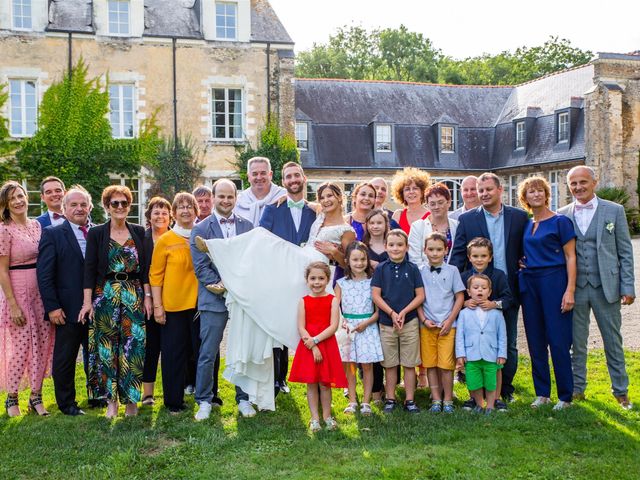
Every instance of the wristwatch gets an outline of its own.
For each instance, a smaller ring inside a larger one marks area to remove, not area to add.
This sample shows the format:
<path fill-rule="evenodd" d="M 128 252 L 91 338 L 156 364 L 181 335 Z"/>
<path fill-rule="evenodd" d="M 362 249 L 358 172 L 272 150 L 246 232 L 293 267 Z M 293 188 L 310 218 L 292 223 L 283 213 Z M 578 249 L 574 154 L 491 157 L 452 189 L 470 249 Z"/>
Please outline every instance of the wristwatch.
<path fill-rule="evenodd" d="M 502 305 L 502 300 L 497 300 L 495 301 L 496 305 L 497 309 L 498 309 L 502 310 L 503 306 Z"/>
<path fill-rule="evenodd" d="M 319 341 L 317 337 L 313 337 L 313 339 L 312 339 L 315 345 L 318 345 Z"/>

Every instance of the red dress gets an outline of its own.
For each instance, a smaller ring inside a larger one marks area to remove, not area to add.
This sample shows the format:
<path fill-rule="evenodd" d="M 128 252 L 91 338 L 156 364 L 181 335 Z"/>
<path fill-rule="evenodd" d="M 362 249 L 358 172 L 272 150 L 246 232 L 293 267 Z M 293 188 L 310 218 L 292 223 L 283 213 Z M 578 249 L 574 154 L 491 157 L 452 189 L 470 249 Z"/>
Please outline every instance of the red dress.
<path fill-rule="evenodd" d="M 400 217 L 399 222 L 398 222 L 401 229 L 409 236 L 411 225 L 408 220 L 408 213 L 407 215 L 408 210 L 406 207 L 401 213 Z M 430 212 L 426 212 L 421 218 L 423 220 L 427 218 L 430 214 Z"/>
<path fill-rule="evenodd" d="M 317 345 L 324 359 L 319 363 L 315 363 L 312 351 L 306 347 L 301 339 L 296 350 L 289 377 L 289 381 L 303 383 L 319 383 L 334 388 L 347 388 L 347 382 L 342 363 L 336 338 L 334 334 Z M 305 328 L 311 336 L 316 336 L 326 329 L 330 325 L 331 317 L 331 307 L 334 296 L 330 294 L 322 297 L 303 296 L 305 311 Z"/>

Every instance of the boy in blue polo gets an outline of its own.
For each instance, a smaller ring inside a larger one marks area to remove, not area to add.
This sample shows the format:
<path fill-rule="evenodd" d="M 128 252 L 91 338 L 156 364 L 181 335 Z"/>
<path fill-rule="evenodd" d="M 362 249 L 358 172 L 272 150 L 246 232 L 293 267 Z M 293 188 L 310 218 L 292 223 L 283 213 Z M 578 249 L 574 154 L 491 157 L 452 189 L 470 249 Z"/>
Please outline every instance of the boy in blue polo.
<path fill-rule="evenodd" d="M 416 320 L 418 308 L 424 300 L 424 291 L 422 279 L 417 266 L 407 260 L 408 238 L 405 232 L 396 228 L 388 233 L 385 242 L 385 249 L 389 256 L 389 260 L 380 263 L 374 273 L 371 282 L 373 302 L 379 307 L 379 318 L 380 334 L 384 358 L 381 364 L 385 369 L 385 381 L 386 398 L 384 413 L 391 413 L 396 408 L 395 391 L 398 364 L 403 366 L 406 397 L 404 408 L 410 413 L 420 413 L 414 399 L 416 380 L 415 367 L 420 364 L 420 349 L 419 326 Z"/>

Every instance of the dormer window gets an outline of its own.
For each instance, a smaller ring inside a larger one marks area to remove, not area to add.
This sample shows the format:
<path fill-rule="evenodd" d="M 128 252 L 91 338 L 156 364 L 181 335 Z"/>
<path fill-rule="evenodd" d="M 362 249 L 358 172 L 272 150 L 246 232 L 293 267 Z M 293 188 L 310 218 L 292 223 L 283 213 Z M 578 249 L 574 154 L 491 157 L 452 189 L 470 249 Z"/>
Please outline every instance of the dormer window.
<path fill-rule="evenodd" d="M 296 122 L 295 127 L 295 134 L 296 142 L 298 150 L 306 151 L 308 148 L 308 122 Z"/>
<path fill-rule="evenodd" d="M 440 132 L 441 139 L 440 137 L 441 151 L 443 153 L 455 153 L 455 130 L 453 126 L 442 126 Z"/>
<path fill-rule="evenodd" d="M 118 36 L 125 36 L 130 34 L 130 2 L 127 0 L 108 0 L 109 35 Z"/>
<path fill-rule="evenodd" d="M 392 140 L 391 125 L 387 124 L 379 124 L 375 126 L 376 142 L 376 152 L 390 152 L 392 149 Z"/>
<path fill-rule="evenodd" d="M 19 30 L 32 30 L 32 4 L 31 0 L 12 0 L 13 28 Z"/>
<path fill-rule="evenodd" d="M 569 142 L 569 112 L 562 112 L 557 114 L 557 143 Z"/>
<path fill-rule="evenodd" d="M 224 40 L 237 40 L 237 3 L 229 2 L 215 2 L 216 30 L 216 38 Z"/>
<path fill-rule="evenodd" d="M 526 130 L 524 121 L 519 121 L 515 123 L 515 148 L 516 150 L 525 148 L 526 138 Z"/>

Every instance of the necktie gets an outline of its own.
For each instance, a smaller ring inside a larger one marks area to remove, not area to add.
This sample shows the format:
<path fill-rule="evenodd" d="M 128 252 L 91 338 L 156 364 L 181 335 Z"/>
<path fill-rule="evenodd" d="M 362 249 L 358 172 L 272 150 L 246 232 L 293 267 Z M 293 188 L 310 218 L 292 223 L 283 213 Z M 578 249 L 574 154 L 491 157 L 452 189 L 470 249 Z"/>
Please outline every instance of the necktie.
<path fill-rule="evenodd" d="M 65 216 L 61 214 L 54 212 L 53 215 L 52 214 L 54 220 L 65 219 Z"/>
<path fill-rule="evenodd" d="M 87 238 L 88 232 L 88 228 L 85 226 L 79 226 L 79 229 L 83 234 L 85 241 Z"/>
<path fill-rule="evenodd" d="M 222 218 L 220 219 L 220 223 L 221 225 L 228 224 L 234 224 L 235 222 L 235 218 L 233 217 L 229 217 L 231 218 Z"/>
<path fill-rule="evenodd" d="M 442 267 L 437 267 L 431 266 L 430 269 L 431 272 L 435 271 L 439 274 L 441 271 Z"/>
<path fill-rule="evenodd" d="M 575 206 L 575 210 L 577 211 L 588 210 L 592 210 L 594 207 L 592 203 L 582 204 L 576 203 Z"/>
<path fill-rule="evenodd" d="M 288 199 L 287 202 L 287 206 L 290 208 L 294 208 L 303 209 L 304 205 L 304 200 L 301 200 L 296 202 L 290 199 Z"/>

